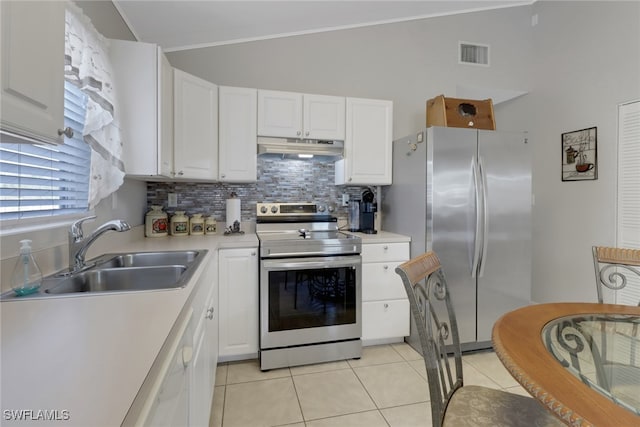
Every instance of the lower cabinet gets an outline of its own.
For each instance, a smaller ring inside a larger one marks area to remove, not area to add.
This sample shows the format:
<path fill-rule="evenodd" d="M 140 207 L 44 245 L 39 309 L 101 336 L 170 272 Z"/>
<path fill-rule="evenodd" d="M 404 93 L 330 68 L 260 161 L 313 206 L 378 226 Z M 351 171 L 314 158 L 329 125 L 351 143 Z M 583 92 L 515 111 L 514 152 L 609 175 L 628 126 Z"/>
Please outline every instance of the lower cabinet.
<path fill-rule="evenodd" d="M 215 384 L 215 378 L 218 356 L 218 313 L 217 302 L 218 288 L 217 284 L 215 254 L 214 260 L 205 268 L 194 290 L 194 294 L 178 318 L 147 379 L 152 378 L 151 382 L 143 384 L 146 397 L 144 401 L 134 403 L 122 426 L 208 426 Z"/>
<path fill-rule="evenodd" d="M 399 340 L 410 334 L 410 312 L 408 299 L 401 279 L 395 272 L 395 267 L 409 259 L 409 242 L 379 243 L 371 243 L 363 242 L 362 249 L 362 337 L 364 345 L 380 343 L 384 340 L 390 341 Z"/>
<path fill-rule="evenodd" d="M 258 248 L 219 249 L 219 319 L 219 351 L 220 361 L 236 360 L 256 357 L 258 353 L 259 337 L 258 269 L 259 265 Z"/>

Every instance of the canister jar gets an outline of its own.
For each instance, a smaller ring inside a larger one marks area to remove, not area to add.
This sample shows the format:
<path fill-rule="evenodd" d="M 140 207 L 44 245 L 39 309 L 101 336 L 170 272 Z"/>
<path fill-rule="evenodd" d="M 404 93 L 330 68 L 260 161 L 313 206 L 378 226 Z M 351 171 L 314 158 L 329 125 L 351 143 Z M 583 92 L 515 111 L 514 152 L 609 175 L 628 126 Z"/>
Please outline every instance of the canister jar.
<path fill-rule="evenodd" d="M 167 236 L 169 231 L 168 216 L 166 212 L 162 211 L 162 206 L 152 205 L 150 211 L 146 214 L 145 219 L 145 237 L 163 237 Z"/>
<path fill-rule="evenodd" d="M 185 211 L 176 211 L 174 215 L 171 218 L 171 234 L 174 236 L 184 236 L 188 235 L 189 229 L 189 222 L 188 218 L 185 214 Z"/>
<path fill-rule="evenodd" d="M 215 235 L 217 232 L 217 222 L 214 216 L 207 216 L 205 220 L 205 234 L 208 235 Z"/>
<path fill-rule="evenodd" d="M 204 219 L 201 214 L 193 214 L 190 219 L 189 228 L 189 233 L 192 235 L 204 235 L 205 229 Z"/>

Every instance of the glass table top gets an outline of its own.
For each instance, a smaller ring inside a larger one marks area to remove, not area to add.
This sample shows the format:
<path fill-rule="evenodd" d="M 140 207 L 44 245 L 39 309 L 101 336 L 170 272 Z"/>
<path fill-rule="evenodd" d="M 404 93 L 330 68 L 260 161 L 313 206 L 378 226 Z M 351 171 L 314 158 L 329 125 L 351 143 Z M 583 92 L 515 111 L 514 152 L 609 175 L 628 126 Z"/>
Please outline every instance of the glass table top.
<path fill-rule="evenodd" d="M 542 338 L 546 348 L 562 366 L 588 386 L 620 405 L 640 416 L 640 316 L 593 314 L 561 317 L 546 324 L 542 331 Z"/>

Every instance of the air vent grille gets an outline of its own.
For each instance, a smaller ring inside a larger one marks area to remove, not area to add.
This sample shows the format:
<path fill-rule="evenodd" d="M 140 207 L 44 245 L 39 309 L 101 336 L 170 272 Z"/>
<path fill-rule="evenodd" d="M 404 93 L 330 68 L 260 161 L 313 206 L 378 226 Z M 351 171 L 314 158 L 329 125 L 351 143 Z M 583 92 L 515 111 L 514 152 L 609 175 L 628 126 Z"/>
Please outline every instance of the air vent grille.
<path fill-rule="evenodd" d="M 476 65 L 489 66 L 489 45 L 483 45 L 475 43 L 459 42 L 459 63 L 464 64 L 471 64 Z"/>

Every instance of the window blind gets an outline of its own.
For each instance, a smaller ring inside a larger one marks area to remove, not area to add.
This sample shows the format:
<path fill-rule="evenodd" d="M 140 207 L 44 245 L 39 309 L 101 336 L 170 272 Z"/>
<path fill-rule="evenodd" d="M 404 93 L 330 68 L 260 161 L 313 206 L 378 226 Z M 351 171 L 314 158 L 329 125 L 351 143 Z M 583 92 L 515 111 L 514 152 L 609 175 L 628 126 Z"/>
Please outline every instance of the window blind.
<path fill-rule="evenodd" d="M 56 145 L 0 143 L 0 220 L 21 219 L 43 216 L 50 216 L 85 212 L 88 208 L 88 194 L 91 152 L 89 147 L 82 138 L 86 105 L 86 95 L 70 83 L 65 81 L 64 102 L 64 127 L 71 127 L 75 136 L 65 139 L 64 144 Z"/>
<path fill-rule="evenodd" d="M 619 247 L 640 249 L 640 101 L 619 105 L 618 118 L 618 170 L 617 193 L 617 228 L 616 245 Z M 637 305 L 640 301 L 640 278 L 629 274 L 629 282 L 626 287 L 616 293 L 616 302 L 620 304 Z"/>

